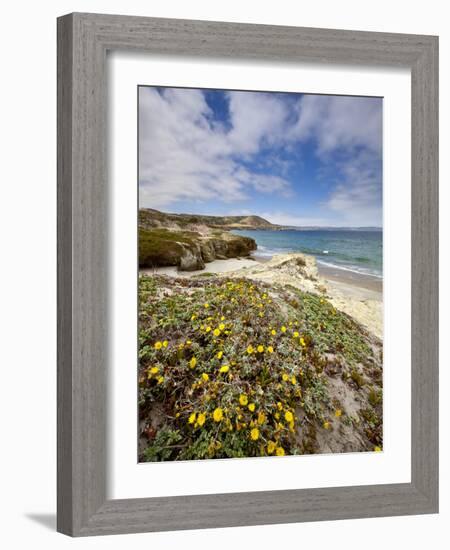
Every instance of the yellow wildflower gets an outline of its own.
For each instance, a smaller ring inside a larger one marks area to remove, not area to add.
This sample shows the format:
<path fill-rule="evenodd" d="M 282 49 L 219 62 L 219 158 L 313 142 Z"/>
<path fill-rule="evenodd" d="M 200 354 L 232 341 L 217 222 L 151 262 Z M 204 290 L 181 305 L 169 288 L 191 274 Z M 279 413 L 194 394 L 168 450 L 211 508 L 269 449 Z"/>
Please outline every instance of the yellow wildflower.
<path fill-rule="evenodd" d="M 220 367 L 219 372 L 223 373 L 227 373 L 229 370 L 229 365 L 224 365 Z"/>
<path fill-rule="evenodd" d="M 283 381 L 287 381 L 289 378 L 288 374 L 287 373 L 283 373 L 282 376 Z"/>
<path fill-rule="evenodd" d="M 159 368 L 155 366 L 156 367 L 152 367 L 150 370 L 150 373 L 153 374 L 155 374 L 159 372 Z"/>
<path fill-rule="evenodd" d="M 197 418 L 197 424 L 201 427 L 205 423 L 206 419 L 206 415 L 203 413 L 199 413 L 199 414 Z"/>
<path fill-rule="evenodd" d="M 191 321 L 197 320 L 196 319 L 197 317 L 194 313 L 191 317 Z"/>
<path fill-rule="evenodd" d="M 327 430 L 330 428 L 330 423 L 327 421 L 326 420 L 323 424 L 323 428 Z"/>
<path fill-rule="evenodd" d="M 267 349 L 267 350 L 269 353 L 273 353 L 273 351 L 274 351 L 272 346 L 268 346 Z"/>
<path fill-rule="evenodd" d="M 259 430 L 258 428 L 253 428 L 250 433 L 251 439 L 254 441 L 258 440 L 260 435 Z"/>
<path fill-rule="evenodd" d="M 223 331 L 225 328 L 225 324 L 221 323 L 219 326 L 219 329 Z"/>
<path fill-rule="evenodd" d="M 189 363 L 191 369 L 194 369 L 197 363 L 197 361 L 195 357 L 192 357 Z"/>
<path fill-rule="evenodd" d="M 269 440 L 268 443 L 267 447 L 267 451 L 270 455 L 271 454 L 275 451 L 276 447 L 276 443 L 273 441 Z"/>
<path fill-rule="evenodd" d="M 223 351 L 219 351 L 216 356 L 218 359 L 221 359 L 223 355 Z"/>
<path fill-rule="evenodd" d="M 297 381 L 295 376 L 294 374 L 291 378 L 291 382 L 294 386 L 297 382 Z"/>
<path fill-rule="evenodd" d="M 207 382 L 209 379 L 209 375 L 206 373 L 202 373 L 202 377 L 203 381 Z"/>
<path fill-rule="evenodd" d="M 248 409 L 252 412 L 254 412 L 255 408 L 255 404 L 254 403 L 250 403 L 248 406 Z"/>
<path fill-rule="evenodd" d="M 164 382 L 164 378 L 163 376 L 159 376 L 157 379 L 157 383 L 160 384 L 162 384 Z"/>
<path fill-rule="evenodd" d="M 272 328 L 271 333 L 274 337 L 276 335 L 276 331 L 277 330 L 273 329 Z"/>
<path fill-rule="evenodd" d="M 159 341 L 155 343 L 154 346 L 155 349 L 161 349 L 162 347 L 162 342 Z"/>
<path fill-rule="evenodd" d="M 295 338 L 299 337 L 299 333 L 298 331 L 294 331 L 293 336 Z"/>
<path fill-rule="evenodd" d="M 243 394 L 241 394 L 239 398 L 239 401 L 240 405 L 244 406 L 248 404 L 248 399 L 247 395 Z"/>
<path fill-rule="evenodd" d="M 168 346 L 168 341 L 166 340 L 164 340 L 162 346 L 163 344 L 163 347 L 167 348 Z"/>
<path fill-rule="evenodd" d="M 260 353 L 264 352 L 264 346 L 260 345 L 257 347 L 257 351 Z"/>
<path fill-rule="evenodd" d="M 343 412 L 339 409 L 338 408 L 335 412 L 335 416 L 337 417 L 341 417 L 342 413 Z"/>
<path fill-rule="evenodd" d="M 216 408 L 213 413 L 213 418 L 215 422 L 219 422 L 222 420 L 223 416 L 223 410 L 220 408 Z"/>
<path fill-rule="evenodd" d="M 284 448 L 282 447 L 277 447 L 276 450 L 276 455 L 279 456 L 284 456 L 285 454 Z"/>
<path fill-rule="evenodd" d="M 287 329 L 285 328 L 287 327 L 283 326 L 281 328 L 281 332 L 285 333 Z"/>
<path fill-rule="evenodd" d="M 206 309 L 209 308 L 209 304 L 207 303 L 205 303 L 204 306 Z"/>
<path fill-rule="evenodd" d="M 207 326 L 205 330 L 208 334 L 211 330 L 212 330 L 210 326 Z"/>
<path fill-rule="evenodd" d="M 195 422 L 196 418 L 196 413 L 194 412 L 189 416 L 188 421 L 189 424 L 193 424 Z"/>
<path fill-rule="evenodd" d="M 306 343 L 303 337 L 301 337 L 300 339 L 300 343 L 304 348 L 306 345 Z"/>
<path fill-rule="evenodd" d="M 260 411 L 258 414 L 257 422 L 261 425 L 265 423 L 266 417 L 264 412 Z"/>
<path fill-rule="evenodd" d="M 221 332 L 219 329 L 215 329 L 213 332 L 214 336 L 216 336 L 216 337 L 220 336 Z"/>
<path fill-rule="evenodd" d="M 277 407 L 279 411 L 280 409 L 280 412 L 283 408 L 283 406 L 281 402 L 277 402 Z"/>
<path fill-rule="evenodd" d="M 225 318 L 223 315 L 220 320 L 223 321 L 225 320 Z"/>
<path fill-rule="evenodd" d="M 254 347 L 253 349 L 252 345 L 250 345 L 246 348 L 248 349 L 246 350 L 248 354 L 250 354 L 254 352 Z"/>
<path fill-rule="evenodd" d="M 291 422 L 294 420 L 294 417 L 292 412 L 290 411 L 286 411 L 284 417 L 285 415 L 285 420 L 290 423 Z"/>
<path fill-rule="evenodd" d="M 375 452 L 381 452 L 382 450 L 382 448 L 378 446 L 375 446 L 374 449 Z"/>

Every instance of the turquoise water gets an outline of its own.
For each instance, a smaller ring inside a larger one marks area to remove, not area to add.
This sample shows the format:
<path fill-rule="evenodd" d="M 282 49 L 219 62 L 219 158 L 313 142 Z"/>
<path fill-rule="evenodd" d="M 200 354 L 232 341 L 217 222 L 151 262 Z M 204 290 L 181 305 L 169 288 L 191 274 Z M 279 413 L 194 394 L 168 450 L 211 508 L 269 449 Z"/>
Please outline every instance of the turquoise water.
<path fill-rule="evenodd" d="M 256 241 L 257 245 L 256 255 L 270 257 L 276 254 L 292 252 L 301 252 L 315 256 L 318 264 L 341 269 L 382 278 L 382 231 L 340 230 L 285 230 L 281 231 L 259 230 L 237 230 L 232 233 L 251 237 Z"/>

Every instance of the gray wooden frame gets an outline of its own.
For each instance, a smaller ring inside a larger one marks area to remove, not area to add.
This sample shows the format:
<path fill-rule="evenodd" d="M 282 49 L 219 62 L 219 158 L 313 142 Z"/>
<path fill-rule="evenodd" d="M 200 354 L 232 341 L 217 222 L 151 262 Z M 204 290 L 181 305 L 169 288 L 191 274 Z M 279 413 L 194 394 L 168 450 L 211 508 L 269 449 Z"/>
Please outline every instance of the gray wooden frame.
<path fill-rule="evenodd" d="M 58 18 L 58 476 L 58 531 L 74 536 L 234 526 L 430 513 L 438 512 L 438 37 L 429 36 L 363 32 L 75 13 Z M 225 57 L 282 61 L 410 67 L 412 75 L 412 459 L 412 482 L 399 484 L 118 500 L 106 500 L 106 381 L 108 369 L 108 273 L 108 188 L 106 164 L 106 51 L 125 49 L 158 54 Z"/>

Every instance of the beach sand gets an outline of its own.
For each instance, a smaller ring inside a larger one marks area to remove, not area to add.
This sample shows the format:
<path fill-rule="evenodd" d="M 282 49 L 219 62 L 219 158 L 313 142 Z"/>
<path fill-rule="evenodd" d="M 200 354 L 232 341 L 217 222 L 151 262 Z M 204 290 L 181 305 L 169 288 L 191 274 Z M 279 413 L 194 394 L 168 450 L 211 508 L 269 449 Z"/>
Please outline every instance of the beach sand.
<path fill-rule="evenodd" d="M 144 274 L 162 274 L 177 277 L 193 277 L 201 275 L 213 274 L 224 275 L 231 277 L 245 277 L 268 283 L 282 284 L 289 284 L 304 291 L 324 295 L 333 305 L 337 309 L 346 313 L 362 324 L 372 333 L 379 338 L 383 338 L 383 305 L 382 280 L 372 276 L 359 274 L 348 271 L 321 265 L 317 266 L 315 258 L 301 253 L 278 255 L 271 258 L 264 257 L 240 258 L 221 260 L 216 260 L 206 264 L 205 269 L 191 272 L 178 271 L 176 267 L 164 267 L 140 270 Z M 297 264 L 300 258 L 301 264 Z"/>
<path fill-rule="evenodd" d="M 191 277 L 199 275 L 204 275 L 210 273 L 221 273 L 234 272 L 241 269 L 244 269 L 255 266 L 256 259 L 242 258 L 232 258 L 234 259 L 219 260 L 215 260 L 206 264 L 204 270 L 186 271 L 179 271 L 176 266 L 161 267 L 150 269 L 152 268 L 141 269 L 140 273 L 166 275 L 180 277 Z"/>
<path fill-rule="evenodd" d="M 383 286 L 382 279 L 375 276 L 360 274 L 337 268 L 332 268 L 318 264 L 318 269 L 319 275 L 325 279 L 328 283 L 346 294 L 363 299 L 372 299 L 382 301 Z"/>

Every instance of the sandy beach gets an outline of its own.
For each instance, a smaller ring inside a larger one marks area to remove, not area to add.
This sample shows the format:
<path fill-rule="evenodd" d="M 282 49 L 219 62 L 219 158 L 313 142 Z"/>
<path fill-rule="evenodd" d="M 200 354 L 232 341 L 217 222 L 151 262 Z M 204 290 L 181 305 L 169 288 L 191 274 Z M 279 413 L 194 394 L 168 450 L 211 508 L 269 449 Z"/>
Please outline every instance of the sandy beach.
<path fill-rule="evenodd" d="M 187 271 L 179 271 L 176 266 L 161 267 L 150 269 L 152 268 L 144 268 L 139 271 L 150 275 L 153 274 L 167 275 L 177 277 L 190 277 L 209 274 L 219 274 L 238 271 L 237 270 L 250 268 L 255 266 L 257 259 L 241 258 L 232 258 L 234 259 L 216 260 L 206 263 L 205 269 L 201 270 Z"/>
<path fill-rule="evenodd" d="M 318 266 L 314 257 L 299 253 L 293 253 L 261 258 L 257 257 L 217 260 L 207 263 L 204 270 L 188 271 L 178 271 L 177 267 L 163 267 L 140 270 L 144 273 L 166 275 L 176 277 L 192 277 L 205 276 L 209 274 L 224 275 L 231 277 L 244 277 L 269 283 L 284 284 L 289 284 L 305 291 L 326 295 L 331 302 L 337 309 L 346 313 L 361 323 L 372 333 L 379 338 L 383 338 L 383 308 L 382 279 L 322 265 Z"/>

